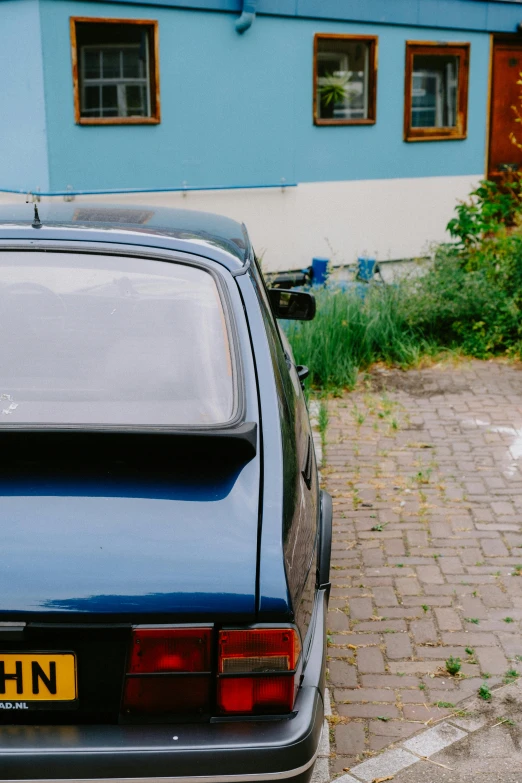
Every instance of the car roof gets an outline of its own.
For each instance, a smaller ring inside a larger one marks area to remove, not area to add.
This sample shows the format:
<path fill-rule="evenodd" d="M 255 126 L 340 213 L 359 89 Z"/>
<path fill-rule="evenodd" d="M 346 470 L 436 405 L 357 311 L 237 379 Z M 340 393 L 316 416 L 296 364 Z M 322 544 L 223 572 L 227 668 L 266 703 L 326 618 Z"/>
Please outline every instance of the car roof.
<path fill-rule="evenodd" d="M 193 210 L 173 209 L 162 207 L 74 201 L 70 203 L 40 203 L 36 205 L 42 227 L 37 230 L 33 227 L 34 207 L 32 203 L 22 204 L 0 205 L 0 240 L 64 240 L 129 244 L 150 247 L 158 247 L 196 253 L 213 259 L 223 264 L 233 271 L 243 266 L 249 255 L 250 244 L 246 228 L 238 222 L 224 216 Z"/>

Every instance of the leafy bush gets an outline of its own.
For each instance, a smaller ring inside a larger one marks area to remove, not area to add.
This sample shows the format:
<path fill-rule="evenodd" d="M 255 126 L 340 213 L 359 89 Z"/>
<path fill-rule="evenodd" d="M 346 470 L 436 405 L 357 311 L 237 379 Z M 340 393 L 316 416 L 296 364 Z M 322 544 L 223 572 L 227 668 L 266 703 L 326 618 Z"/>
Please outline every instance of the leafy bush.
<path fill-rule="evenodd" d="M 512 225 L 520 213 L 522 205 L 522 180 L 519 174 L 511 174 L 509 179 L 500 185 L 486 179 L 471 193 L 468 201 L 459 203 L 456 208 L 457 216 L 448 222 L 447 229 L 452 237 L 458 240 L 458 245 L 463 249 L 480 241 L 487 235 L 498 232 L 504 225 Z"/>
<path fill-rule="evenodd" d="M 522 356 L 522 227 L 522 180 L 518 176 L 501 187 L 486 181 L 472 193 L 470 201 L 456 207 L 457 216 L 447 227 L 458 242 L 437 246 L 422 275 L 390 286 L 369 285 L 366 297 L 361 297 L 354 288 L 346 292 L 334 287 L 319 289 L 317 293 L 317 317 L 312 323 L 289 323 L 287 329 L 297 362 L 309 365 L 311 385 L 317 389 L 333 391 L 354 387 L 359 371 L 379 361 L 405 368 L 416 363 L 425 355 L 449 349 L 482 359 L 495 355 Z"/>
<path fill-rule="evenodd" d="M 457 348 L 467 355 L 482 358 L 501 353 L 519 355 L 522 343 L 522 262 L 522 234 L 515 233 L 499 235 L 486 239 L 474 250 L 461 254 L 453 247 L 442 246 L 437 249 L 432 266 L 427 274 L 408 287 L 403 285 L 402 313 L 407 324 L 421 333 L 426 339 L 448 348 Z"/>

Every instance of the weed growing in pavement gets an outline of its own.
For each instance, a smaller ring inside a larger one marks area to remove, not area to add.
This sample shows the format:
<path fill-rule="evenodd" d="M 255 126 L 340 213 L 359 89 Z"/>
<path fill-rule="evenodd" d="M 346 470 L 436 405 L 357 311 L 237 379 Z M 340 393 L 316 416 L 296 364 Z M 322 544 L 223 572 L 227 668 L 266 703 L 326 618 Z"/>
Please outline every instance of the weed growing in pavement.
<path fill-rule="evenodd" d="M 465 618 L 465 621 L 473 624 L 478 625 L 480 622 L 481 621 L 477 618 Z"/>
<path fill-rule="evenodd" d="M 486 684 L 482 684 L 478 690 L 478 697 L 485 701 L 490 701 L 492 697 L 492 694 L 490 689 Z"/>
<path fill-rule="evenodd" d="M 421 607 L 426 614 L 429 610 L 429 606 L 425 604 L 421 605 Z"/>
<path fill-rule="evenodd" d="M 451 655 L 445 662 L 446 669 L 450 675 L 454 675 L 458 674 L 461 668 L 461 662 L 460 658 L 455 658 Z"/>
<path fill-rule="evenodd" d="M 508 616 L 508 617 L 503 618 L 505 623 L 507 623 L 509 624 L 514 622 L 514 620 L 513 618 Z"/>
<path fill-rule="evenodd" d="M 522 565 L 518 564 L 520 565 L 515 565 L 513 571 L 512 575 L 515 576 L 522 576 Z"/>
<path fill-rule="evenodd" d="M 421 470 L 413 477 L 415 481 L 419 484 L 429 484 L 432 471 L 432 468 L 427 468 L 425 471 Z"/>
<path fill-rule="evenodd" d="M 503 717 L 497 717 L 495 720 L 499 722 L 495 724 L 498 725 L 506 725 L 515 726 L 517 722 L 509 718 Z"/>
<path fill-rule="evenodd" d="M 508 684 L 516 680 L 520 675 L 518 671 L 514 669 L 510 668 L 506 673 L 503 680 L 505 684 Z"/>
<path fill-rule="evenodd" d="M 443 708 L 452 709 L 456 706 L 452 703 L 443 701 L 436 701 L 438 702 L 434 702 L 434 705 L 440 708 Z"/>
<path fill-rule="evenodd" d="M 470 647 L 466 647 L 465 650 L 466 654 L 470 656 L 473 656 L 474 654 L 474 649 Z"/>
<path fill-rule="evenodd" d="M 326 436 L 329 420 L 328 408 L 326 403 L 324 400 L 320 400 L 319 407 L 318 419 L 318 423 L 322 445 L 324 450 L 326 443 Z"/>

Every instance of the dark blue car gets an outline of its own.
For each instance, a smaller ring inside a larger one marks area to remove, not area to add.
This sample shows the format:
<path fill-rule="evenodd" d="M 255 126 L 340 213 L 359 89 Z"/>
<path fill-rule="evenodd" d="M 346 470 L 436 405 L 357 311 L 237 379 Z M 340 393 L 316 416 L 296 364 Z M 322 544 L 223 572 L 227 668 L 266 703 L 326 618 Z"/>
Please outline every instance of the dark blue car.
<path fill-rule="evenodd" d="M 0 666 L 0 781 L 166 780 L 181 783 L 310 780 L 322 729 L 325 663 L 325 616 L 328 598 L 332 508 L 330 498 L 319 489 L 312 437 L 302 387 L 307 368 L 296 366 L 275 318 L 311 319 L 316 308 L 310 294 L 267 289 L 243 225 L 205 213 L 77 204 L 59 207 L 22 205 L 0 211 Z"/>

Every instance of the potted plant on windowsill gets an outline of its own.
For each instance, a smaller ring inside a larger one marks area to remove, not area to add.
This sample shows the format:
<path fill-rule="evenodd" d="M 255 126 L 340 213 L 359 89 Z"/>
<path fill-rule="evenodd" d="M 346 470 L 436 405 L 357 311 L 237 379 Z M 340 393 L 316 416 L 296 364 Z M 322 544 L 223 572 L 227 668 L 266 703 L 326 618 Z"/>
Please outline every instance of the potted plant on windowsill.
<path fill-rule="evenodd" d="M 352 91 L 350 87 L 350 80 L 351 74 L 328 74 L 321 78 L 321 82 L 318 88 L 318 94 L 320 102 L 320 114 L 321 118 L 328 119 L 334 118 L 334 113 L 336 106 L 344 104 Z"/>

